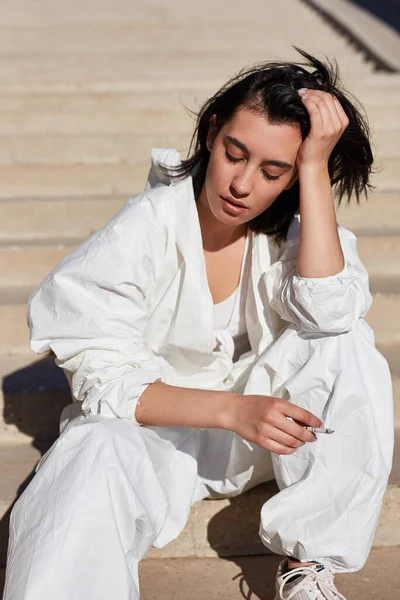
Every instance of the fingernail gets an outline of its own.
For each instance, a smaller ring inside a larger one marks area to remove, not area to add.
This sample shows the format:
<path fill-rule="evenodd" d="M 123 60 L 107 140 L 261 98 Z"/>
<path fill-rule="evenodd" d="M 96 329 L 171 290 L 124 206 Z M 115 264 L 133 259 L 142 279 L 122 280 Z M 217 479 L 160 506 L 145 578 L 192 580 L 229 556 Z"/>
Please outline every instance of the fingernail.
<path fill-rule="evenodd" d="M 307 90 L 307 88 L 301 88 L 297 90 L 299 94 L 304 94 Z"/>

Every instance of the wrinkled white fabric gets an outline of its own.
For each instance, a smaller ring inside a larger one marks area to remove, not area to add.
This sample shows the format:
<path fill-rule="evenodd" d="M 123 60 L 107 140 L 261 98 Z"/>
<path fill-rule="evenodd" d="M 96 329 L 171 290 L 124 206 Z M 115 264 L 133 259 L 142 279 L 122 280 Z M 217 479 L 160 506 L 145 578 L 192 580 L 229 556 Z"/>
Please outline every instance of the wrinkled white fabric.
<path fill-rule="evenodd" d="M 224 343 L 214 352 L 213 301 L 208 287 L 201 236 L 191 177 L 173 185 L 160 171 L 159 163 L 177 164 L 181 158 L 173 149 L 155 149 L 152 155 L 152 166 L 145 192 L 129 201 L 119 213 L 64 260 L 46 278 L 31 297 L 28 310 L 32 349 L 39 354 L 51 348 L 68 376 L 75 399 L 81 402 L 84 415 L 63 423 L 62 434 L 40 463 L 35 477 L 12 509 L 5 600 L 96 599 L 139 599 L 137 564 L 150 545 L 161 547 L 181 533 L 193 502 L 209 496 L 234 495 L 272 477 L 270 461 L 281 492 L 263 505 L 259 533 L 264 544 L 276 553 L 324 563 L 335 573 L 361 569 L 369 553 L 391 465 L 393 448 L 393 410 L 391 380 L 387 362 L 376 349 L 372 330 L 363 319 L 371 304 L 367 273 L 358 256 L 355 235 L 340 226 L 338 230 L 345 258 L 344 271 L 326 278 L 303 278 L 294 274 L 298 246 L 299 214 L 293 219 L 287 243 L 278 248 L 268 236 L 250 233 L 251 270 L 246 298 L 245 315 L 251 350 L 234 363 Z M 280 396 L 313 412 L 336 432 L 305 445 L 289 457 L 273 454 L 229 431 L 138 426 L 134 421 L 136 404 L 147 385 L 155 381 L 187 387 Z"/>

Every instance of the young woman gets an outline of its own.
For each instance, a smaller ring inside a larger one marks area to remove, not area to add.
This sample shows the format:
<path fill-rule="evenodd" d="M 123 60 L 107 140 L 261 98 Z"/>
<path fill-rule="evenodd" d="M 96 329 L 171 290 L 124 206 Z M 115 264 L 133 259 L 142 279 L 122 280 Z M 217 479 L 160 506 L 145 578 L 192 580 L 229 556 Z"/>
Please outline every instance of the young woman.
<path fill-rule="evenodd" d="M 269 550 L 285 556 L 276 577 L 276 599 L 343 599 L 333 580 L 334 573 L 360 570 L 369 553 L 391 465 L 393 444 L 392 393 L 388 364 L 375 348 L 373 332 L 362 318 L 372 305 L 367 273 L 358 256 L 355 235 L 336 223 L 333 193 L 357 197 L 368 188 L 372 161 L 367 125 L 338 83 L 337 70 L 300 50 L 307 63 L 269 62 L 240 73 L 213 96 L 200 111 L 189 158 L 183 161 L 176 150 L 152 150 L 152 165 L 145 192 L 131 200 L 115 217 L 66 258 L 47 277 L 31 297 L 28 310 L 32 349 L 38 353 L 53 350 L 58 365 L 65 370 L 83 413 L 72 419 L 62 417 L 61 435 L 37 466 L 37 474 L 12 509 L 5 600 L 139 599 L 138 564 L 150 546 L 163 547 L 184 529 L 192 503 L 207 497 L 234 496 L 275 476 L 281 491 L 261 508 L 260 537 Z M 314 434 L 305 427 L 329 427 L 335 432 Z"/>

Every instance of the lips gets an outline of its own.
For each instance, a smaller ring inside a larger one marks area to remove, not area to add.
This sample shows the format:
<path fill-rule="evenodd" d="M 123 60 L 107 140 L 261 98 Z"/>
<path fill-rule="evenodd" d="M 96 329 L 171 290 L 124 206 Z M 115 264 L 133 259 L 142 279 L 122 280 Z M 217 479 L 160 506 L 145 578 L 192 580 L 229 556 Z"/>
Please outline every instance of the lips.
<path fill-rule="evenodd" d="M 221 199 L 222 198 L 228 202 L 236 206 L 243 208 L 248 208 L 246 205 L 236 200 L 234 200 L 230 198 L 222 197 L 221 195 Z"/>

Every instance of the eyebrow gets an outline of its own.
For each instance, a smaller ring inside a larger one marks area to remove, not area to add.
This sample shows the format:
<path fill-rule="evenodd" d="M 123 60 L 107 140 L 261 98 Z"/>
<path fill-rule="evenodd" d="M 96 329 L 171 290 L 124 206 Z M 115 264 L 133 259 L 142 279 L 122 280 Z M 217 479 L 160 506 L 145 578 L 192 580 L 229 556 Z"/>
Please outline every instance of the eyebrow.
<path fill-rule="evenodd" d="M 261 164 L 276 166 L 287 170 L 292 168 L 294 166 L 289 163 L 282 161 L 270 159 L 271 160 L 264 160 Z M 246 153 L 250 154 L 248 149 L 244 143 L 240 141 L 236 138 L 231 136 L 225 136 L 225 139 Z"/>

